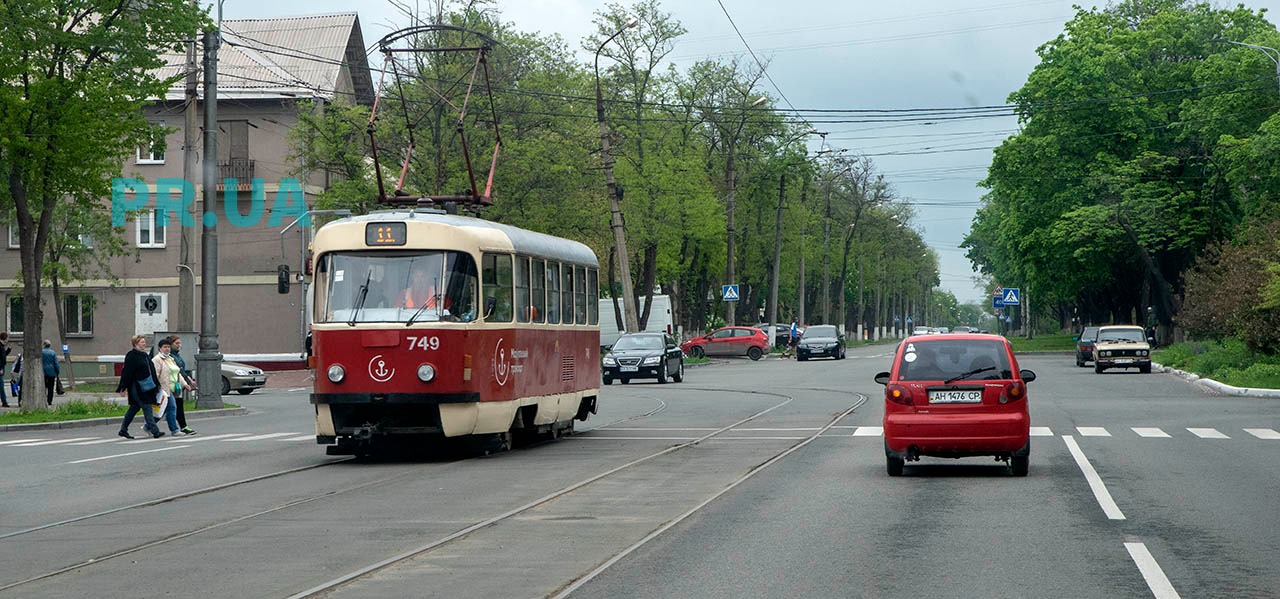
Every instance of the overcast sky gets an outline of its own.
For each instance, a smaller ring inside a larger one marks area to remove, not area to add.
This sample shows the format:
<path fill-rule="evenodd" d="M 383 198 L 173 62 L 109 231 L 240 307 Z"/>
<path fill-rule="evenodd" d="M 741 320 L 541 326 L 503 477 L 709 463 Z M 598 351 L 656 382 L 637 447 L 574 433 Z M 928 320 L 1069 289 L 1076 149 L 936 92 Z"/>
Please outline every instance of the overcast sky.
<path fill-rule="evenodd" d="M 877 0 L 726 0 L 713 0 L 666 0 L 662 6 L 688 29 L 669 57 L 682 68 L 701 58 L 746 55 L 748 46 L 765 62 L 776 89 L 765 80 L 763 89 L 776 99 L 782 94 L 797 109 L 872 109 L 957 108 L 1005 104 L 1009 94 L 1022 86 L 1037 61 L 1036 47 L 1056 37 L 1074 14 L 1073 3 L 1088 7 L 1107 4 L 1083 0 L 915 0 L 910 2 Z M 963 302 L 989 302 L 985 292 L 974 284 L 975 273 L 959 245 L 968 230 L 982 191 L 975 184 L 984 177 L 994 147 L 1015 130 L 1014 118 L 1002 117 L 946 122 L 882 123 L 822 123 L 816 128 L 828 132 L 827 145 L 871 156 L 901 197 L 916 207 L 915 225 L 940 258 L 943 286 Z M 403 25 L 398 11 L 387 3 L 376 0 L 360 5 L 338 0 L 261 0 L 226 0 L 223 18 L 245 18 L 349 11 L 357 5 L 367 45 Z M 592 14 L 607 4 L 599 0 L 501 0 L 498 5 L 504 19 L 520 30 L 560 34 L 575 50 L 592 30 Z M 1241 0 L 1250 9 L 1267 8 L 1271 21 L 1280 10 L 1280 0 Z M 747 42 L 737 37 L 730 16 Z M 1018 281 L 999 281 L 1006 286 L 1020 286 Z"/>

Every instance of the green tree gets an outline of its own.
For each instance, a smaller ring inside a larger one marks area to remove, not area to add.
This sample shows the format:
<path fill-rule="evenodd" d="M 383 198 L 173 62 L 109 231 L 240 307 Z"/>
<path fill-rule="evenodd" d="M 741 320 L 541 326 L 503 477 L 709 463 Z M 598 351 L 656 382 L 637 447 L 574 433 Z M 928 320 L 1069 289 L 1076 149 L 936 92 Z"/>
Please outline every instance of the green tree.
<path fill-rule="evenodd" d="M 19 232 L 22 273 L 43 273 L 59 203 L 72 204 L 72 210 L 93 211 L 110 192 L 110 177 L 119 174 L 126 154 L 151 137 L 141 108 L 148 100 L 163 96 L 172 83 L 155 76 L 165 52 L 182 52 L 182 41 L 192 38 L 207 19 L 186 0 L 32 0 L 19 3 L 0 3 L 0 88 L 0 179 L 0 209 L 13 208 Z M 24 363 L 39 364 L 42 335 L 41 276 L 24 280 Z M 42 378 L 28 377 L 23 389 L 25 411 L 44 409 Z"/>

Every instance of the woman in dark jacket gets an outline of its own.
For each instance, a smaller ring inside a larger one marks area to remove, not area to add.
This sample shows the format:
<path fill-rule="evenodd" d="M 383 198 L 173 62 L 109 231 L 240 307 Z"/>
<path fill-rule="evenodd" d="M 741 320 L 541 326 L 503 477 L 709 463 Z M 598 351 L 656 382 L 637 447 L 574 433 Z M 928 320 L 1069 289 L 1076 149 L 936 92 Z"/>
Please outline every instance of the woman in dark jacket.
<path fill-rule="evenodd" d="M 155 438 L 165 436 L 157 425 L 152 407 L 156 402 L 160 388 L 153 365 L 146 352 L 147 341 L 144 335 L 136 335 L 131 340 L 133 349 L 126 354 L 117 391 L 122 396 L 127 396 L 129 405 L 123 420 L 119 435 L 129 439 L 135 438 L 128 431 L 128 427 L 137 413 L 141 411 L 145 419 L 144 430 Z M 150 391 L 143 391 L 139 383 L 149 378 L 154 384 Z"/>

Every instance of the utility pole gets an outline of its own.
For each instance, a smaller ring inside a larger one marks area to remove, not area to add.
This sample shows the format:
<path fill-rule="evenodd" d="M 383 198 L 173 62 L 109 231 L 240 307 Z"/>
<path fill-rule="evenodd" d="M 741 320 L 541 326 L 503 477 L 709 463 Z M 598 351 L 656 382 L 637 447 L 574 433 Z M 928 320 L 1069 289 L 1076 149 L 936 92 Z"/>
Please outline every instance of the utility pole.
<path fill-rule="evenodd" d="M 619 192 L 613 169 L 613 160 L 610 150 L 610 131 L 605 119 L 598 65 L 600 53 L 607 44 L 628 29 L 636 26 L 640 21 L 636 18 L 631 18 L 611 36 L 602 42 L 595 53 L 594 63 L 597 119 L 600 133 L 601 154 L 606 177 L 606 183 L 611 211 L 611 226 L 614 236 L 614 242 L 619 263 L 619 275 L 622 286 L 622 302 L 625 326 L 628 332 L 639 332 L 637 299 L 634 293 L 629 264 L 629 255 L 625 238 L 624 220 L 621 212 Z"/>
<path fill-rule="evenodd" d="M 193 38 L 187 48 L 183 143 L 183 177 L 193 188 L 197 170 L 197 155 L 196 150 L 198 121 L 197 110 L 198 65 L 196 55 L 197 42 Z M 179 218 L 180 240 L 180 261 L 178 266 L 179 282 L 177 331 L 194 331 L 194 311 L 195 277 L 191 264 L 192 252 L 192 228 L 183 224 L 183 219 Z M 193 205 L 187 205 L 184 209 L 190 212 Z M 196 2 L 192 0 L 191 4 L 195 8 Z"/>
<path fill-rule="evenodd" d="M 768 317 L 770 344 L 772 345 L 776 337 L 777 309 L 782 241 L 782 231 L 786 176 L 784 164 L 783 171 L 780 175 L 778 203 L 776 215 L 775 236 L 775 248 L 770 289 Z"/>
<path fill-rule="evenodd" d="M 201 324 L 197 362 L 197 380 L 201 382 L 195 407 L 203 409 L 223 408 L 221 397 L 221 362 L 223 357 L 219 352 L 217 325 L 217 310 L 218 252 L 215 209 L 217 194 L 217 130 L 217 52 L 220 41 L 220 31 L 205 31 L 204 38 L 205 101 L 204 107 L 203 203 L 201 256 L 202 278 L 201 295 L 202 299 Z"/>

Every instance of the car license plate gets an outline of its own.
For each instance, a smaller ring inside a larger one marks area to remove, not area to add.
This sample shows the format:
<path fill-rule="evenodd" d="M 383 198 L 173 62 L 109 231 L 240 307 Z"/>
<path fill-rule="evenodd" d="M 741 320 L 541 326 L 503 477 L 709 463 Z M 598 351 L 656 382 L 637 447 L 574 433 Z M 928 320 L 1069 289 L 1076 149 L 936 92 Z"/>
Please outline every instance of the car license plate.
<path fill-rule="evenodd" d="M 266 378 L 264 377 L 266 376 L 256 376 L 258 377 L 254 377 L 254 382 L 259 383 L 265 383 Z"/>
<path fill-rule="evenodd" d="M 1130 363 L 1134 361 L 1132 358 L 1119 358 L 1114 360 L 1115 363 L 1120 364 L 1126 363 Z"/>
<path fill-rule="evenodd" d="M 931 390 L 929 393 L 929 402 L 933 404 L 962 403 L 981 403 L 983 391 L 979 390 Z"/>
<path fill-rule="evenodd" d="M 620 368 L 621 372 L 636 372 L 638 371 L 638 367 L 636 366 L 621 366 Z"/>

